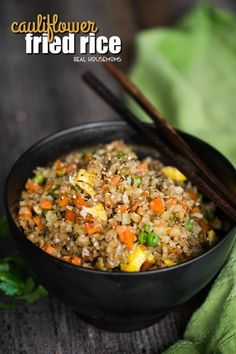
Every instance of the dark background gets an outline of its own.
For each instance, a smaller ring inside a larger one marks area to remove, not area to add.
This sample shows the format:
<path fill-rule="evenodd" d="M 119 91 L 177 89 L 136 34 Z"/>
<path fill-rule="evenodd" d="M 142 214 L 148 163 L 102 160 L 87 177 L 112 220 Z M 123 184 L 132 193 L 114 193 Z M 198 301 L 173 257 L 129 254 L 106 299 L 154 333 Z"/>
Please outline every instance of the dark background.
<path fill-rule="evenodd" d="M 74 63 L 71 56 L 61 55 L 26 55 L 24 36 L 11 33 L 10 26 L 12 21 L 34 20 L 38 13 L 58 13 L 61 20 L 95 20 L 100 29 L 100 34 L 121 36 L 123 42 L 122 65 L 125 70 L 129 68 L 135 55 L 134 38 L 137 31 L 155 26 L 172 26 L 181 16 L 200 1 L 186 0 L 75 0 L 50 1 L 0 0 L 0 134 L 1 138 L 0 149 L 0 191 L 2 195 L 4 182 L 11 166 L 23 151 L 45 135 L 81 122 L 118 118 L 113 112 L 81 82 L 81 73 L 87 69 L 93 70 L 101 77 L 119 94 L 119 90 L 99 64 Z M 184 306 L 172 312 L 156 325 L 145 330 L 128 334 L 116 334 L 98 330 L 80 320 L 72 310 L 50 297 L 40 300 L 37 304 L 25 306 L 15 310 L 5 310 L 0 312 L 0 352 L 5 354 L 10 353 L 111 353 L 158 353 L 180 338 L 191 314 L 201 301 L 203 294 Z M 236 12 L 236 0 L 216 0 L 207 2 Z M 3 198 L 0 199 L 0 210 L 3 211 Z M 0 256 L 5 251 L 1 247 Z"/>

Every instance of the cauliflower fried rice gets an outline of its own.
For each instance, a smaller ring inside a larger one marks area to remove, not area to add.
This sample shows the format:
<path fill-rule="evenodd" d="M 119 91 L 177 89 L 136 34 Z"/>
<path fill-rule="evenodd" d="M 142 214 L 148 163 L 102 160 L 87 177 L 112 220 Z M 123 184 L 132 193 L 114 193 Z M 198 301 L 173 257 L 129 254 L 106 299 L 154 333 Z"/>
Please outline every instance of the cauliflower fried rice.
<path fill-rule="evenodd" d="M 45 167 L 37 167 L 32 178 L 28 179 L 21 197 L 17 219 L 17 223 L 23 230 L 27 238 L 46 252 L 71 264 L 104 271 L 112 271 L 137 272 L 173 266 L 196 257 L 218 241 L 222 223 L 215 213 L 214 203 L 204 201 L 197 189 L 173 166 L 164 166 L 159 160 L 148 157 L 141 161 L 132 149 L 121 141 L 114 141 L 108 144 L 99 146 L 90 151 L 81 150 L 73 152 Z"/>

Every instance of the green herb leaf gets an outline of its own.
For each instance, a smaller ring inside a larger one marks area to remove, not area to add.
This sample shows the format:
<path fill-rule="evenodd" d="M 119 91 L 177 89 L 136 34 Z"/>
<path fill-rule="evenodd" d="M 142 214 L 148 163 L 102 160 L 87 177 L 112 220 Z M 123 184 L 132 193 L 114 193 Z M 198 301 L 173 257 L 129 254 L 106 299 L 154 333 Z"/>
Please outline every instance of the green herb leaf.
<path fill-rule="evenodd" d="M 36 287 L 34 291 L 28 293 L 23 296 L 20 297 L 30 303 L 33 303 L 46 296 L 47 296 L 47 291 L 40 285 Z"/>
<path fill-rule="evenodd" d="M 42 172 L 39 171 L 38 170 L 33 178 L 33 181 L 40 185 L 42 185 L 46 182 L 46 178 Z"/>
<path fill-rule="evenodd" d="M 58 193 L 57 195 L 54 191 L 50 191 L 49 193 L 48 191 L 48 195 L 52 196 L 55 200 L 56 199 L 58 198 Z"/>
<path fill-rule="evenodd" d="M 123 152 L 119 152 L 116 154 L 116 158 L 121 159 L 125 157 L 127 155 Z"/>
<path fill-rule="evenodd" d="M 31 303 L 36 301 L 47 294 L 46 290 L 41 286 L 37 282 L 32 275 L 27 266 L 24 260 L 18 252 L 14 252 L 6 257 L 0 257 L 0 290 L 7 296 L 11 299 L 11 303 L 5 302 L 0 303 L 0 309 L 13 307 L 17 306 L 17 300 L 22 299 L 26 301 Z M 0 232 L 1 230 L 1 223 L 0 225 Z"/>

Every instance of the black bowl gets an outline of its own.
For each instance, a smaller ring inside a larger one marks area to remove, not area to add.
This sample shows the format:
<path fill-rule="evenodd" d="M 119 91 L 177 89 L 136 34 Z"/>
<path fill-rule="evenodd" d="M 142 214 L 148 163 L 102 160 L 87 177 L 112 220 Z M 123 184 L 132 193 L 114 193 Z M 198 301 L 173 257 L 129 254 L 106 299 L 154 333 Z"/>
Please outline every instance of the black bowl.
<path fill-rule="evenodd" d="M 143 137 L 121 121 L 85 124 L 68 129 L 47 137 L 31 148 L 18 160 L 12 169 L 6 183 L 5 194 L 6 209 L 11 231 L 17 245 L 41 284 L 52 294 L 63 302 L 71 306 L 87 321 L 99 327 L 115 331 L 128 331 L 140 329 L 151 325 L 157 321 L 159 317 L 175 307 L 187 301 L 209 283 L 225 262 L 234 241 L 235 229 L 231 230 L 217 245 L 205 253 L 190 261 L 170 268 L 138 273 L 106 272 L 91 270 L 71 265 L 49 255 L 29 241 L 15 223 L 14 218 L 20 197 L 21 192 L 28 177 L 32 175 L 32 170 L 37 166 L 46 164 L 61 155 L 75 149 L 100 143 L 105 143 L 115 139 L 123 139 L 127 142 L 133 144 L 139 155 L 158 155 L 155 151 Z M 224 182 L 231 191 L 235 190 L 236 182 L 236 173 L 234 167 L 217 151 L 201 140 L 187 134 L 181 133 L 192 147 Z"/>

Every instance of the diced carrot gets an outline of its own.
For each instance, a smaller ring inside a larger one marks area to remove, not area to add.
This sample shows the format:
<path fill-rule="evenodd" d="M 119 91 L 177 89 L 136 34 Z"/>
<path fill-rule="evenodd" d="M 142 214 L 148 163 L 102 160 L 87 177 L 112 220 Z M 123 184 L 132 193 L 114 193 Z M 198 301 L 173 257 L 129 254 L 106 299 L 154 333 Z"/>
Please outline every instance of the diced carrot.
<path fill-rule="evenodd" d="M 23 213 L 19 214 L 19 217 L 23 219 L 31 219 L 32 217 L 32 213 L 31 212 L 27 213 L 29 212 L 25 213 Z"/>
<path fill-rule="evenodd" d="M 89 154 L 85 154 L 83 158 L 84 160 L 88 162 L 92 160 L 92 155 Z"/>
<path fill-rule="evenodd" d="M 59 206 L 63 207 L 69 204 L 69 199 L 66 194 L 64 194 L 60 196 L 61 197 L 56 200 L 56 201 Z"/>
<path fill-rule="evenodd" d="M 118 224 L 116 221 L 115 221 L 112 226 L 113 229 L 117 229 L 116 228 Z"/>
<path fill-rule="evenodd" d="M 177 205 L 180 205 L 185 212 L 189 209 L 189 206 L 185 203 L 181 201 L 177 203 L 179 204 Z"/>
<path fill-rule="evenodd" d="M 115 186 L 117 186 L 119 184 L 121 177 L 118 175 L 116 175 L 112 177 L 111 180 L 111 184 Z"/>
<path fill-rule="evenodd" d="M 148 170 L 148 166 L 147 163 L 140 163 L 139 165 L 139 169 L 145 172 L 149 171 Z"/>
<path fill-rule="evenodd" d="M 44 188 L 46 190 L 44 191 L 49 191 L 53 185 L 53 181 L 49 180 L 49 182 L 48 180 Z"/>
<path fill-rule="evenodd" d="M 42 247 L 42 250 L 51 255 L 54 255 L 54 257 L 57 253 L 56 249 L 50 245 L 46 244 Z"/>
<path fill-rule="evenodd" d="M 173 206 L 177 204 L 177 200 L 173 198 L 169 198 L 166 202 L 166 205 L 169 207 Z"/>
<path fill-rule="evenodd" d="M 191 214 L 195 213 L 199 213 L 200 211 L 201 210 L 197 207 L 195 207 L 191 210 Z"/>
<path fill-rule="evenodd" d="M 120 239 L 121 242 L 125 243 L 125 244 L 129 251 L 130 250 L 132 249 L 135 238 L 135 233 L 132 227 L 126 226 L 117 225 L 116 230 Z"/>
<path fill-rule="evenodd" d="M 199 220 L 198 222 L 201 228 L 202 233 L 205 234 L 206 234 L 209 229 L 209 225 L 203 220 Z"/>
<path fill-rule="evenodd" d="M 199 195 L 198 193 L 193 190 L 190 190 L 186 193 L 189 195 L 190 199 L 194 200 L 195 201 L 198 199 Z"/>
<path fill-rule="evenodd" d="M 31 219 L 32 217 L 32 207 L 28 205 L 24 205 L 26 206 L 22 206 L 19 211 L 19 217 L 23 219 Z"/>
<path fill-rule="evenodd" d="M 135 212 L 138 207 L 139 207 L 140 203 L 141 202 L 136 201 L 138 202 L 135 202 L 132 206 L 130 210 L 133 212 Z"/>
<path fill-rule="evenodd" d="M 61 257 L 62 260 L 68 263 L 73 264 L 79 266 L 81 265 L 81 258 L 77 256 L 71 256 L 73 257 L 68 256 L 65 256 Z"/>
<path fill-rule="evenodd" d="M 27 180 L 29 181 L 27 181 L 25 186 L 26 190 L 34 193 L 41 193 L 42 191 L 42 187 L 38 184 L 30 179 Z"/>
<path fill-rule="evenodd" d="M 65 219 L 71 221 L 75 221 L 76 215 L 74 212 L 68 209 L 66 209 L 65 214 Z"/>
<path fill-rule="evenodd" d="M 77 256 L 72 256 L 71 259 L 71 263 L 75 265 L 80 266 L 81 264 L 81 258 Z"/>
<path fill-rule="evenodd" d="M 151 268 L 154 264 L 150 262 L 146 261 L 145 261 L 142 266 L 141 268 L 143 272 L 144 271 L 145 271 Z"/>
<path fill-rule="evenodd" d="M 101 188 L 101 192 L 104 193 L 108 190 L 108 186 L 105 182 L 105 184 L 103 184 Z"/>
<path fill-rule="evenodd" d="M 141 195 L 145 197 L 148 197 L 149 195 L 149 191 L 143 191 Z"/>
<path fill-rule="evenodd" d="M 151 210 L 152 210 L 160 214 L 165 211 L 165 205 L 163 199 L 159 196 L 158 196 L 153 200 L 151 201 L 149 205 Z"/>
<path fill-rule="evenodd" d="M 53 208 L 53 205 L 51 201 L 46 199 L 44 199 L 40 201 L 40 205 L 42 209 L 49 210 Z"/>
<path fill-rule="evenodd" d="M 80 216 L 76 216 L 76 223 L 79 224 L 86 222 L 90 222 L 94 220 L 92 216 L 92 215 L 87 214 L 85 217 Z"/>
<path fill-rule="evenodd" d="M 114 201 L 110 199 L 111 200 L 106 200 L 105 203 L 106 206 L 110 207 L 114 207 L 115 206 L 117 202 Z"/>
<path fill-rule="evenodd" d="M 38 215 L 34 217 L 33 220 L 37 227 L 41 230 L 43 230 L 45 226 L 43 222 L 42 221 L 42 217 Z"/>
<path fill-rule="evenodd" d="M 77 194 L 76 197 L 75 202 L 74 202 L 76 207 L 78 208 L 83 206 L 88 207 L 88 203 L 87 202 L 81 194 Z"/>
<path fill-rule="evenodd" d="M 59 176 L 64 176 L 67 172 L 66 168 L 61 168 L 63 169 L 57 169 L 56 171 L 56 175 Z"/>
<path fill-rule="evenodd" d="M 176 247 L 177 248 L 171 248 L 171 252 L 177 254 L 178 254 L 182 253 L 182 250 L 181 249 Z"/>
<path fill-rule="evenodd" d="M 53 166 L 54 170 L 61 170 L 63 168 L 63 164 L 61 160 L 59 159 L 57 160 L 56 160 Z"/>
<path fill-rule="evenodd" d="M 174 198 L 170 198 L 166 201 L 166 205 L 169 207 L 176 205 L 182 206 L 180 207 L 186 212 L 188 209 L 189 208 L 187 204 L 181 201 L 178 201 Z"/>
<path fill-rule="evenodd" d="M 71 263 L 71 257 L 69 256 L 64 256 L 60 258 L 62 259 L 62 260 L 66 262 Z"/>
<path fill-rule="evenodd" d="M 119 208 L 120 213 L 124 214 L 127 210 L 127 206 L 125 205 L 119 205 L 118 210 Z"/>
<path fill-rule="evenodd" d="M 86 230 L 89 235 L 91 235 L 97 232 L 100 232 L 102 230 L 102 226 L 98 224 L 96 226 L 93 222 L 89 222 L 85 224 Z"/>
<path fill-rule="evenodd" d="M 66 172 L 69 173 L 73 172 L 77 170 L 77 165 L 74 163 L 69 165 L 66 167 Z"/>

